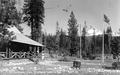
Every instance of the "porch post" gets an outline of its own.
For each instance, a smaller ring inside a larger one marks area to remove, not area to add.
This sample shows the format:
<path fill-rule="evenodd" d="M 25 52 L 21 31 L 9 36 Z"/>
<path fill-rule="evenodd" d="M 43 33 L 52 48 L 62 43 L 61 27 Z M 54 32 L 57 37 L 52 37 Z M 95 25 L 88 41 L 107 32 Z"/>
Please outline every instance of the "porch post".
<path fill-rule="evenodd" d="M 39 57 L 39 45 L 37 48 L 37 57 Z"/>
<path fill-rule="evenodd" d="M 8 53 L 9 55 L 8 51 L 8 47 L 6 47 L 6 58 L 10 57 L 9 56 Z"/>
<path fill-rule="evenodd" d="M 37 48 L 37 52 L 39 55 L 39 45 Z"/>

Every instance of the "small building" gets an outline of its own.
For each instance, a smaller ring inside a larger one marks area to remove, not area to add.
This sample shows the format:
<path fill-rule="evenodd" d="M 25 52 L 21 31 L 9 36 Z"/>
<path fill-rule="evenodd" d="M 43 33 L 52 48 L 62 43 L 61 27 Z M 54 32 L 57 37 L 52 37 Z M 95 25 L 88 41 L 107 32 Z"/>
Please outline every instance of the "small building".
<path fill-rule="evenodd" d="M 14 26 L 9 26 L 11 27 L 7 28 L 8 31 L 13 32 L 14 35 L 11 37 L 15 37 L 13 40 L 9 41 L 7 48 L 4 50 L 6 51 L 0 52 L 0 54 L 4 54 L 4 58 L 9 58 L 7 59 L 14 58 L 28 58 L 35 57 L 42 51 L 43 45 L 31 39 L 24 35 Z"/>

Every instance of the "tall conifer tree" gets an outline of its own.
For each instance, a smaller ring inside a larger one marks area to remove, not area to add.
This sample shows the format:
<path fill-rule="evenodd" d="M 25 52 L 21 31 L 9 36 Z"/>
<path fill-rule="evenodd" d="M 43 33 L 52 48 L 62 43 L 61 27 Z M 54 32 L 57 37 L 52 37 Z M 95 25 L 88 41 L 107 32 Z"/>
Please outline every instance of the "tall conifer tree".
<path fill-rule="evenodd" d="M 76 53 L 78 49 L 77 39 L 78 33 L 78 26 L 77 21 L 73 12 L 73 10 L 70 15 L 70 19 L 68 20 L 68 24 L 69 28 L 68 29 L 68 33 L 70 40 L 70 50 L 71 56 L 74 55 L 76 55 Z"/>
<path fill-rule="evenodd" d="M 25 0 L 24 9 L 25 10 L 23 10 L 25 14 L 24 21 L 27 21 L 29 26 L 31 27 L 31 37 L 32 39 L 41 43 L 42 43 L 42 30 L 41 32 L 42 28 L 42 24 L 44 23 L 44 1 L 42 0 Z"/>

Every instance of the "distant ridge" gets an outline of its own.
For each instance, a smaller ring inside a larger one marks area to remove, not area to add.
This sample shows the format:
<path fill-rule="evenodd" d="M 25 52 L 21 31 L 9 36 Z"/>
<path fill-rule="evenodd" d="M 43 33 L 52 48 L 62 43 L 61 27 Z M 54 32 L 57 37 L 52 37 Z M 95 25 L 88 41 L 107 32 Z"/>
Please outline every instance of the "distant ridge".
<path fill-rule="evenodd" d="M 92 28 L 87 29 L 87 35 L 85 36 L 90 36 L 97 35 L 95 36 L 99 35 L 102 35 L 104 33 L 96 28 L 90 27 Z M 120 33 L 118 32 L 112 32 L 112 36 L 120 36 Z"/>

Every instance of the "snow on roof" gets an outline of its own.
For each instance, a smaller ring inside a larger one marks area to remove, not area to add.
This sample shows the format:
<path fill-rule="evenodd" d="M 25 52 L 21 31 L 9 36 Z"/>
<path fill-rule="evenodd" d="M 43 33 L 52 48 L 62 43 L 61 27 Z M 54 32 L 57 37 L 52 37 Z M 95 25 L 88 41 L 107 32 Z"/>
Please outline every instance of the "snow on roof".
<path fill-rule="evenodd" d="M 14 26 L 10 26 L 8 29 L 7 27 L 8 31 L 13 32 L 16 37 L 16 38 L 11 41 L 22 43 L 23 43 L 31 45 L 39 46 L 43 46 L 43 45 L 31 39 L 24 35 Z"/>

